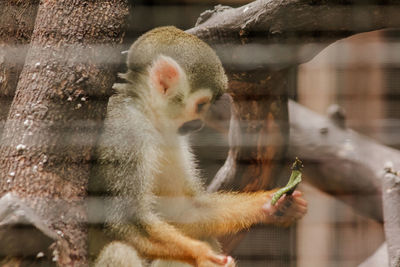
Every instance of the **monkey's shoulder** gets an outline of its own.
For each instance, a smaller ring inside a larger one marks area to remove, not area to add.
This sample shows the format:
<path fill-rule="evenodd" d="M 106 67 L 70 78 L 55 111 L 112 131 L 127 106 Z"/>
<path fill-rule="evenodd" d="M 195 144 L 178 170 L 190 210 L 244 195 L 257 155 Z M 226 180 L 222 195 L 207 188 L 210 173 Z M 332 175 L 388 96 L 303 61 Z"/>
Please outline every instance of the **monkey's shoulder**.
<path fill-rule="evenodd" d="M 100 158 L 104 157 L 109 158 L 120 158 L 124 157 L 128 158 L 132 158 L 133 154 L 138 153 L 147 149 L 152 146 L 157 142 L 156 131 L 149 120 L 137 106 L 134 101 L 128 98 L 120 96 L 118 94 L 111 97 L 108 104 L 107 114 L 99 141 L 99 152 Z"/>
<path fill-rule="evenodd" d="M 105 121 L 105 126 L 106 130 L 113 130 L 114 134 L 118 135 L 121 134 L 128 134 L 131 136 L 147 134 L 155 134 L 154 126 L 149 119 L 144 113 L 139 103 L 132 98 L 117 94 L 110 97 L 107 109 L 107 113 Z"/>

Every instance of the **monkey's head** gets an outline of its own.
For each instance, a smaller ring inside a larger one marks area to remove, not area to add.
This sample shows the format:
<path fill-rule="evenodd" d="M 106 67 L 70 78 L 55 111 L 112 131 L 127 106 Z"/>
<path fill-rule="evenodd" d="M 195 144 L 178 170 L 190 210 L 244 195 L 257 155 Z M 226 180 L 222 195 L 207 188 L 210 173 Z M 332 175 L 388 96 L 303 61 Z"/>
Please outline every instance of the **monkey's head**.
<path fill-rule="evenodd" d="M 221 63 L 214 51 L 203 41 L 174 27 L 161 27 L 153 30 L 141 36 L 130 48 L 127 61 L 128 73 L 122 76 L 133 84 L 138 81 L 145 84 L 146 98 L 157 123 L 162 127 L 166 127 L 179 133 L 184 134 L 201 128 L 206 113 L 212 103 L 227 90 L 227 78 Z M 136 86 L 130 86 L 131 90 L 138 90 Z M 139 92 L 130 92 L 134 95 Z"/>

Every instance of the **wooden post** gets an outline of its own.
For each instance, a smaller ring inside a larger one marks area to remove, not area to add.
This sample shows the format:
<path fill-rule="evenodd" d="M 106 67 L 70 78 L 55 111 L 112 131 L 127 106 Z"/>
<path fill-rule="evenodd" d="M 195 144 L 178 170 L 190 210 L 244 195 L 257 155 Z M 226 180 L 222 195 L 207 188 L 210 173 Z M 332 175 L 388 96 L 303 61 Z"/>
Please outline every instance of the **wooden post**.
<path fill-rule="evenodd" d="M 87 266 L 86 235 L 86 212 L 83 202 L 85 197 L 93 149 L 105 111 L 107 97 L 116 76 L 113 64 L 120 54 L 114 46 L 123 40 L 125 18 L 128 13 L 128 2 L 123 0 L 83 1 L 66 0 L 62 1 L 43 0 L 40 5 L 29 50 L 5 127 L 0 146 L 0 196 L 10 192 L 22 199 L 52 231 L 59 235 L 53 252 L 58 265 L 63 266 Z"/>

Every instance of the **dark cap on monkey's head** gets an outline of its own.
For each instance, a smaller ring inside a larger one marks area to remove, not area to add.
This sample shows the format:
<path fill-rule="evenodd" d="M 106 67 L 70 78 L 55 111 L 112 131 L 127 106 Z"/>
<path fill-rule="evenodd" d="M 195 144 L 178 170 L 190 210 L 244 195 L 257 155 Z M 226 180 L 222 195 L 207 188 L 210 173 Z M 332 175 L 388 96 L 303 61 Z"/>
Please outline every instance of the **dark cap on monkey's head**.
<path fill-rule="evenodd" d="M 198 38 L 172 26 L 155 28 L 141 36 L 137 41 L 133 43 L 129 50 L 127 60 L 127 65 L 129 70 L 132 74 L 144 72 L 149 65 L 161 54 L 172 58 L 178 62 L 187 75 L 190 85 L 191 90 L 195 90 L 203 88 L 208 88 L 212 90 L 215 96 L 220 95 L 226 91 L 227 87 L 227 79 L 222 65 L 220 60 L 212 48 L 207 44 Z"/>

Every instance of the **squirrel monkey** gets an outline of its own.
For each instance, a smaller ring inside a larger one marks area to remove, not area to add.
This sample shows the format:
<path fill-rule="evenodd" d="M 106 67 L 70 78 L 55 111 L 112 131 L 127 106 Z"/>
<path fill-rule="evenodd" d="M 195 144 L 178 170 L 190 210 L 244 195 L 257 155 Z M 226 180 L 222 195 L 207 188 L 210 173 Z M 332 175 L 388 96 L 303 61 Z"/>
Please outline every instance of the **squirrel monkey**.
<path fill-rule="evenodd" d="M 201 40 L 174 27 L 160 27 L 142 35 L 129 49 L 127 62 L 128 72 L 119 76 L 126 82 L 115 84 L 113 88 L 118 92 L 110 98 L 104 130 L 99 143 L 100 172 L 104 177 L 109 191 L 113 197 L 112 204 L 108 212 L 108 224 L 118 239 L 105 247 L 96 261 L 96 266 L 147 266 L 150 261 L 151 266 L 235 266 L 234 260 L 230 256 L 222 255 L 214 238 L 249 227 L 255 223 L 272 223 L 286 226 L 300 218 L 306 213 L 307 203 L 297 190 L 292 196 L 282 198 L 276 206 L 269 205 L 273 191 L 264 191 L 252 193 L 207 193 L 203 187 L 188 140 L 188 133 L 198 130 L 202 127 L 205 114 L 212 102 L 227 89 L 227 78 L 221 63 L 213 50 Z"/>

